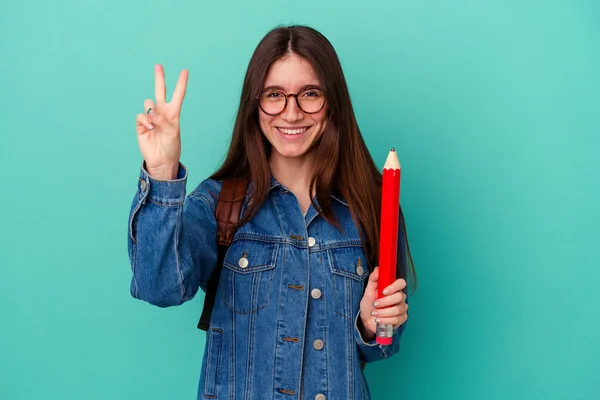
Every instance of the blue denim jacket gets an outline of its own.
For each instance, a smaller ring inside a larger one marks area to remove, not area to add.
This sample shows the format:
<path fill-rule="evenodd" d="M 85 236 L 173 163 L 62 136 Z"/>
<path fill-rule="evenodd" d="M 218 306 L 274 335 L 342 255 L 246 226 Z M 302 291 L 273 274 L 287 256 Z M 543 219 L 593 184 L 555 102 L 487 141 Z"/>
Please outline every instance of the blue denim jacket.
<path fill-rule="evenodd" d="M 342 199 L 332 196 L 332 207 L 344 233 L 328 223 L 312 205 L 304 216 L 295 195 L 273 178 L 269 196 L 250 222 L 239 228 L 226 255 L 207 337 L 199 384 L 198 399 L 317 399 L 370 399 L 370 393 L 360 363 L 385 359 L 397 353 L 404 324 L 394 332 L 393 344 L 385 346 L 363 340 L 357 326 L 360 302 L 369 274 L 366 257 L 348 206 Z M 204 291 L 217 259 L 215 207 L 221 183 L 206 179 L 186 197 L 187 170 L 180 164 L 178 178 L 169 182 L 152 179 L 143 167 L 130 213 L 128 247 L 133 276 L 131 284 L 131 296 L 161 307 L 178 305 L 193 298 L 199 287 Z M 404 234 L 400 232 L 398 256 L 406 260 Z"/>

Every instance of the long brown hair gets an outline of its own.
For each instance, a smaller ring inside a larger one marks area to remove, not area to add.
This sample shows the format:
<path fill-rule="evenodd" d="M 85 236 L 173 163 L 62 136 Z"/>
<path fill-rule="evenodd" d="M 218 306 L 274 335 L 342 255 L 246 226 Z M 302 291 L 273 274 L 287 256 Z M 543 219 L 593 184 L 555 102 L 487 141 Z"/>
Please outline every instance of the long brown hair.
<path fill-rule="evenodd" d="M 329 41 L 316 30 L 303 26 L 273 28 L 259 43 L 250 60 L 245 77 L 230 146 L 224 163 L 210 178 L 218 180 L 233 177 L 252 179 L 253 189 L 250 195 L 252 200 L 242 219 L 242 223 L 247 222 L 257 211 L 268 196 L 270 185 L 269 159 L 271 146 L 262 133 L 258 121 L 258 98 L 262 91 L 268 70 L 272 63 L 290 54 L 295 54 L 311 63 L 325 93 L 328 110 L 328 118 L 325 130 L 314 147 L 319 164 L 310 184 L 310 193 L 315 193 L 322 216 L 329 222 L 340 228 L 332 209 L 330 194 L 340 194 L 349 205 L 354 222 L 359 226 L 365 251 L 369 259 L 369 270 L 373 269 L 378 259 L 382 176 L 372 159 L 358 127 L 347 86 L 337 54 Z M 412 288 L 416 288 L 416 275 L 408 242 L 404 217 L 400 208 L 400 221 L 407 244 L 405 265 L 409 265 Z M 402 262 L 398 256 L 398 268 L 402 278 L 407 279 L 407 272 L 401 268 Z"/>

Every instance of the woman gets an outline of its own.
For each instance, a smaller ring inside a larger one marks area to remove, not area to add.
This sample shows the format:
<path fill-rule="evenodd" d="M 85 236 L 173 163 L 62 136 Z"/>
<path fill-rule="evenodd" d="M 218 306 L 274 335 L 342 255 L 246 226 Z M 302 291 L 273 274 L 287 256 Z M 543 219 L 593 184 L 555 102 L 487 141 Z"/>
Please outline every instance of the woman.
<path fill-rule="evenodd" d="M 217 259 L 215 208 L 223 179 L 237 177 L 251 179 L 242 210 L 242 220 L 224 260 L 206 343 L 197 398 L 238 399 L 370 399 L 369 391 L 360 363 L 384 359 L 396 353 L 407 316 L 405 280 L 400 278 L 387 289 L 387 295 L 377 302 L 377 261 L 381 176 L 371 158 L 357 126 L 345 80 L 335 50 L 324 36 L 309 27 L 293 26 L 271 30 L 258 45 L 250 61 L 244 82 L 229 153 L 220 169 L 186 196 L 186 169 L 180 162 L 179 118 L 187 81 L 187 71 L 181 73 L 171 103 L 166 103 L 163 67 L 156 66 L 156 102 L 145 100 L 144 113 L 137 116 L 138 141 L 144 159 L 137 192 L 131 209 L 128 242 L 133 275 L 131 292 L 134 297 L 162 307 L 180 304 L 193 298 L 199 286 L 204 291 Z M 415 278 L 402 216 L 398 253 L 400 274 L 405 278 L 408 264 Z M 376 322 L 394 324 L 393 344 L 381 347 L 374 342 Z"/>

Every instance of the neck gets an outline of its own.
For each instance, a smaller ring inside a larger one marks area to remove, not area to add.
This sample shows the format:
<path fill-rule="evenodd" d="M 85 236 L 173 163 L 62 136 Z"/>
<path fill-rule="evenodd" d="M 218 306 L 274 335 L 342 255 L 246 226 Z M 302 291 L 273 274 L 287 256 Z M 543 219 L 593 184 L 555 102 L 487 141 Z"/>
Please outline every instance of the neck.
<path fill-rule="evenodd" d="M 308 194 L 310 183 L 315 171 L 314 164 L 314 152 L 302 156 L 291 158 L 282 156 L 278 153 L 273 151 L 270 158 L 269 163 L 270 170 L 275 179 L 295 193 L 304 193 Z"/>

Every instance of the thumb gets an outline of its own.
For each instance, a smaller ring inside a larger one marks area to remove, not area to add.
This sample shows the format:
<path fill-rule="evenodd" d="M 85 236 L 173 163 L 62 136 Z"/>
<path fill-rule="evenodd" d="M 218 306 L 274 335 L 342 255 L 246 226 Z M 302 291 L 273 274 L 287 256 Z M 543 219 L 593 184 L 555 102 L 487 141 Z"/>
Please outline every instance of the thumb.
<path fill-rule="evenodd" d="M 372 290 L 373 291 L 377 289 L 377 285 L 379 272 L 379 268 L 377 266 L 370 275 L 366 289 L 368 292 L 368 290 Z"/>

